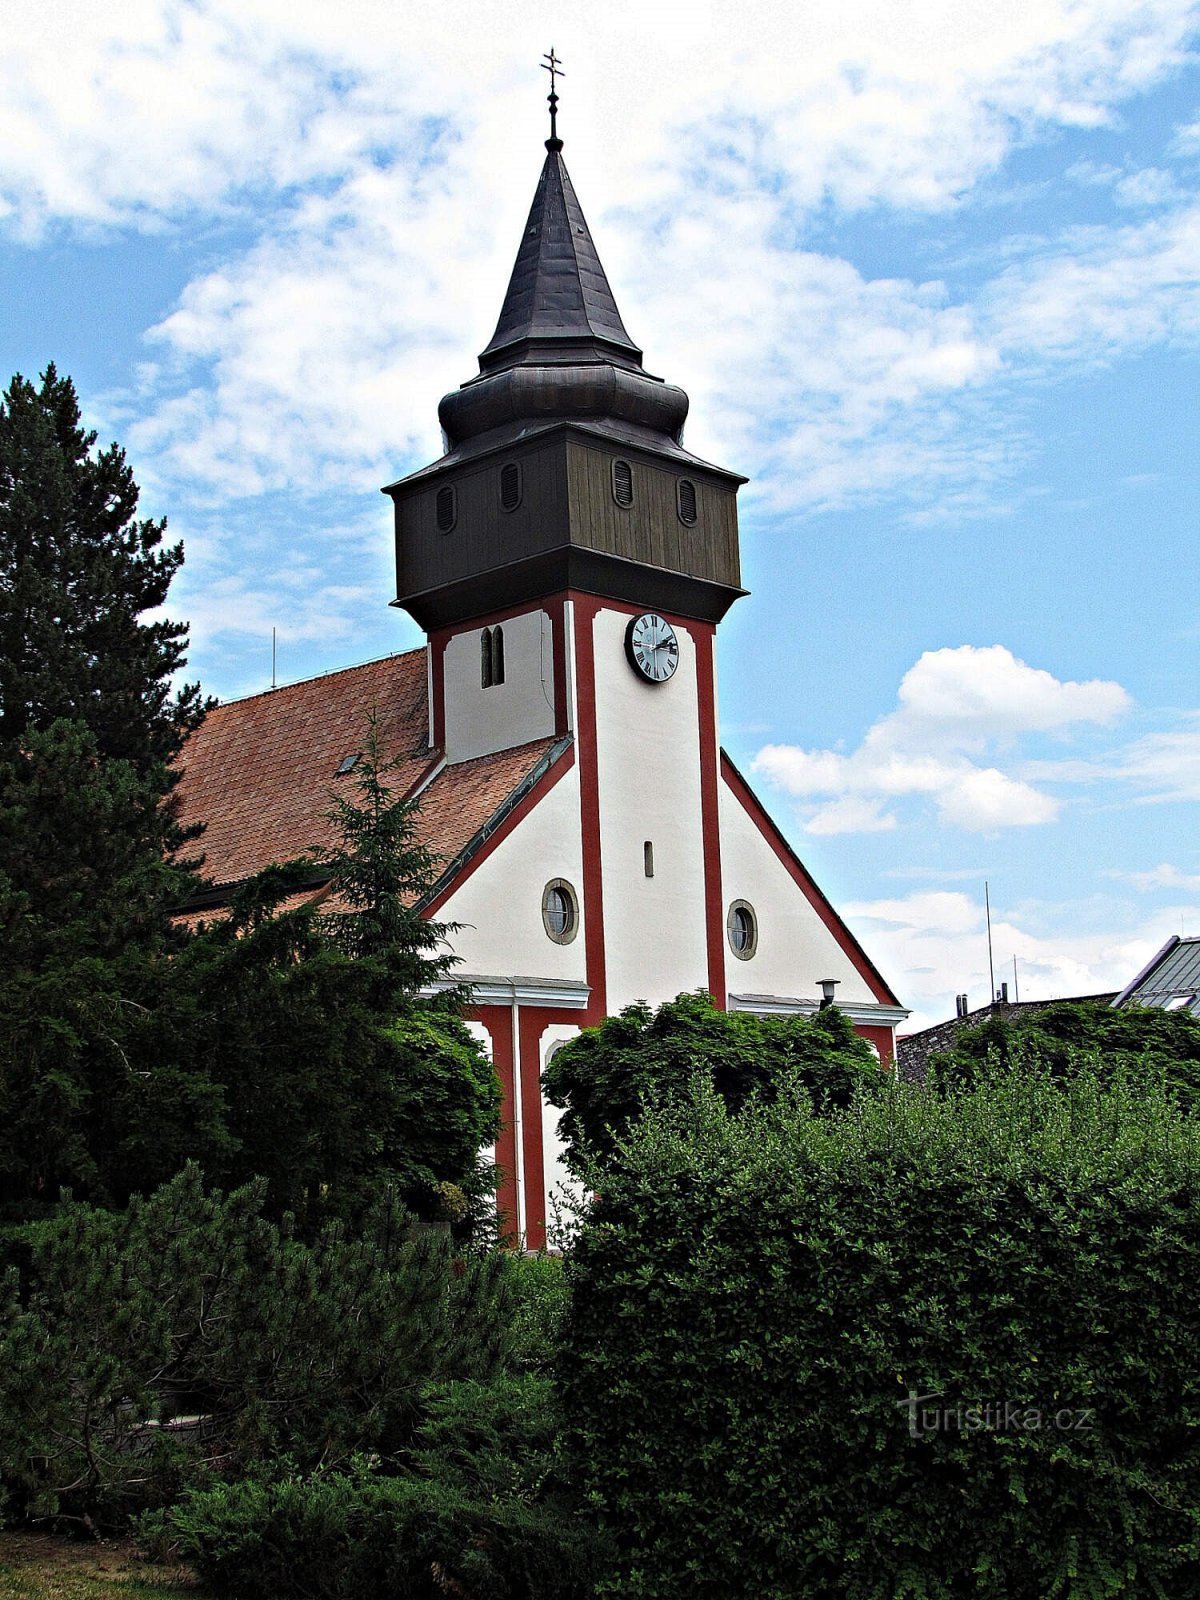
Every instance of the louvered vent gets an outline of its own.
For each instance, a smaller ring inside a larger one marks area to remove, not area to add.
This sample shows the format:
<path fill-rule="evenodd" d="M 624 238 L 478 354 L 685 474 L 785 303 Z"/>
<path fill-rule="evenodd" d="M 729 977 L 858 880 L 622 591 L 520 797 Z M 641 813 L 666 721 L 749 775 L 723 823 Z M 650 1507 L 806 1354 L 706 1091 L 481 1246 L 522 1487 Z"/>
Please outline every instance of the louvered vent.
<path fill-rule="evenodd" d="M 695 485 L 691 480 L 679 479 L 677 487 L 677 502 L 679 519 L 686 526 L 694 526 L 697 520 L 697 498 Z"/>
<path fill-rule="evenodd" d="M 500 496 L 502 508 L 507 512 L 515 510 L 521 502 L 521 475 L 520 466 L 513 461 L 502 466 L 500 477 Z"/>
<path fill-rule="evenodd" d="M 453 529 L 456 519 L 456 493 L 453 486 L 446 485 L 439 489 L 436 498 L 436 519 L 438 530 L 444 534 Z"/>
<path fill-rule="evenodd" d="M 623 507 L 630 507 L 633 502 L 633 488 L 632 469 L 628 462 L 621 460 L 615 460 L 612 469 L 613 495 L 617 504 Z"/>

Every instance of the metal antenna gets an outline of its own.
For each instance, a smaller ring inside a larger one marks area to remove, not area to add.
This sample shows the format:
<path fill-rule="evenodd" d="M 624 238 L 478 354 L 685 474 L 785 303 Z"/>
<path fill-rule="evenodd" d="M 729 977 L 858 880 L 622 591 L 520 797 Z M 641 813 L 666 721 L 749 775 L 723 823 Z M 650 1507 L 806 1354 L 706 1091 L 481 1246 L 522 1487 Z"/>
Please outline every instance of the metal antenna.
<path fill-rule="evenodd" d="M 273 625 L 272 632 L 272 674 L 271 687 L 273 691 L 277 687 L 276 678 L 276 630 Z"/>
<path fill-rule="evenodd" d="M 985 905 L 989 962 L 990 999 L 993 1005 L 997 999 L 995 984 L 993 960 L 992 935 L 990 912 L 990 903 L 988 883 L 985 879 Z"/>
<path fill-rule="evenodd" d="M 560 75 L 565 75 L 561 62 L 552 47 L 549 53 L 543 56 L 542 67 L 551 74 L 551 89 L 548 99 L 550 109 L 551 137 L 546 143 L 546 148 L 551 151 L 562 150 L 562 141 L 557 137 L 556 121 L 558 97 L 556 90 L 556 78 Z"/>

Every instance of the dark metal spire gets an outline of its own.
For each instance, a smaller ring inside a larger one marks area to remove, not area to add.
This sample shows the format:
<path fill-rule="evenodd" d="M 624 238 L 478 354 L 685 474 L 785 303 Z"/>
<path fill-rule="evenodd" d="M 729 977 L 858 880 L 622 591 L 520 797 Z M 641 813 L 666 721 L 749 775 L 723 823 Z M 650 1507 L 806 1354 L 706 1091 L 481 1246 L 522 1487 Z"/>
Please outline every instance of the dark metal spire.
<path fill-rule="evenodd" d="M 563 159 L 556 127 L 558 58 L 552 49 L 543 64 L 551 74 L 551 138 L 494 334 L 479 358 L 480 376 L 443 398 L 438 414 L 450 445 L 481 436 L 496 428 L 530 419 L 606 417 L 645 431 L 648 438 L 678 443 L 689 404 L 683 391 L 644 372 L 641 352 L 627 333 Z"/>
<path fill-rule="evenodd" d="M 559 149 L 551 139 L 495 332 L 479 359 L 483 372 L 522 361 L 607 360 L 623 365 L 641 365 L 642 354 L 627 333 Z"/>
<path fill-rule="evenodd" d="M 545 144 L 548 151 L 561 151 L 563 142 L 557 138 L 556 120 L 558 97 L 556 91 L 556 76 L 565 74 L 552 46 L 550 52 L 543 57 L 542 67 L 550 73 L 551 89 L 548 99 L 550 111 L 551 137 Z"/>

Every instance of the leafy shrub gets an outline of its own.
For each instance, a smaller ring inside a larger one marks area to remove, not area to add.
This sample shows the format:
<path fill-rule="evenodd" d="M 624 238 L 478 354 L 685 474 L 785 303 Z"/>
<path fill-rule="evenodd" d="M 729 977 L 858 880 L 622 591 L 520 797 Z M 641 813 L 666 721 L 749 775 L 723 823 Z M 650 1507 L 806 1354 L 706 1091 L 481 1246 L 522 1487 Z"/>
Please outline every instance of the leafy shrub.
<path fill-rule="evenodd" d="M 603 1592 L 629 1599 L 828 1596 L 862 1600 L 1084 1600 L 1200 1594 L 1200 1443 L 1194 1386 L 1200 1355 L 1194 1288 L 1200 1272 L 1200 1129 L 1159 1085 L 1082 1073 L 1060 1087 L 1044 1075 L 1002 1075 L 959 1097 L 897 1088 L 820 1119 L 803 1096 L 733 1117 L 711 1089 L 635 1130 L 606 1179 L 571 1266 L 572 1292 L 559 1373 L 569 1447 L 581 1486 L 620 1544 L 619 1573 Z"/>
<path fill-rule="evenodd" d="M 29 1282 L 21 1304 L 13 1271 L 7 1283 L 10 1316 L 0 1330 L 0 1475 L 38 1513 L 113 1521 L 131 1508 L 167 1498 L 204 1463 L 242 1466 L 286 1454 L 302 1468 L 346 1462 L 356 1450 L 393 1450 L 409 1444 L 425 1387 L 431 1380 L 492 1375 L 507 1358 L 511 1263 L 500 1255 L 461 1258 L 445 1234 L 415 1227 L 392 1197 L 383 1196 L 354 1236 L 332 1223 L 310 1245 L 261 1217 L 262 1184 L 227 1195 L 206 1194 L 194 1167 L 121 1214 L 73 1203 L 27 1232 Z M 182 1431 L 163 1425 L 188 1414 L 204 1416 L 204 1425 Z"/>
<path fill-rule="evenodd" d="M 548 1370 L 554 1358 L 569 1295 L 562 1258 L 547 1254 L 514 1256 L 512 1277 L 513 1307 L 510 1332 L 512 1361 L 517 1368 L 537 1371 Z"/>
<path fill-rule="evenodd" d="M 631 1006 L 557 1049 L 542 1078 L 548 1100 L 564 1111 L 559 1128 L 568 1145 L 567 1161 L 578 1174 L 585 1171 L 588 1157 L 608 1161 L 622 1136 L 647 1107 L 665 1105 L 684 1095 L 695 1078 L 703 1077 L 731 1110 L 738 1111 L 753 1099 L 772 1100 L 788 1085 L 802 1084 L 819 1107 L 846 1104 L 858 1086 L 879 1076 L 874 1056 L 836 1007 L 811 1016 L 763 1017 L 717 1010 L 708 994 L 682 994 L 653 1012 L 642 1002 Z"/>
<path fill-rule="evenodd" d="M 529 1376 L 449 1384 L 434 1391 L 412 1461 L 414 1470 L 392 1477 L 360 1458 L 348 1471 L 327 1476 L 293 1476 L 277 1482 L 247 1481 L 191 1492 L 166 1516 L 144 1522 L 142 1534 L 187 1556 L 217 1594 L 244 1600 L 360 1600 L 366 1596 L 394 1594 L 408 1600 L 434 1600 L 448 1594 L 488 1600 L 587 1600 L 606 1559 L 607 1546 L 559 1481 L 555 1465 L 556 1410 L 549 1380 Z"/>
<path fill-rule="evenodd" d="M 993 1068 L 1026 1066 L 1063 1079 L 1084 1068 L 1106 1074 L 1121 1071 L 1163 1077 L 1187 1105 L 1195 1105 L 1200 1094 L 1200 1022 L 1188 1012 L 1138 1006 L 1115 1009 L 1106 1004 L 1084 1001 L 1061 1001 L 1035 1010 L 990 1016 L 974 1027 L 958 1031 L 951 1049 L 934 1054 L 930 1063 L 930 1080 L 951 1091 L 974 1082 Z"/>

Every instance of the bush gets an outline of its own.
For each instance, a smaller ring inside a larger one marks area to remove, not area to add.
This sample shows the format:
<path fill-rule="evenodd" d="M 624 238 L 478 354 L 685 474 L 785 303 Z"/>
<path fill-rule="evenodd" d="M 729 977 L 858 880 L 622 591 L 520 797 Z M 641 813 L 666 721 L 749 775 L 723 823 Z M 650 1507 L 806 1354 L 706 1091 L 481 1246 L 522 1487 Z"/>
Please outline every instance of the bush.
<path fill-rule="evenodd" d="M 952 1049 L 936 1053 L 930 1060 L 930 1080 L 951 1092 L 975 1082 L 993 1069 L 1026 1066 L 1064 1079 L 1085 1068 L 1105 1075 L 1115 1071 L 1163 1077 L 1185 1105 L 1194 1106 L 1200 1093 L 1200 1022 L 1188 1012 L 1136 1006 L 1114 1009 L 1108 1004 L 1085 1001 L 1059 1001 L 1034 1010 L 990 1016 L 976 1026 L 957 1032 Z"/>
<path fill-rule="evenodd" d="M 586 1176 L 589 1157 L 606 1163 L 620 1139 L 646 1108 L 667 1105 L 685 1094 L 696 1077 L 704 1078 L 730 1109 L 738 1112 L 753 1099 L 771 1100 L 789 1085 L 803 1085 L 819 1108 L 846 1104 L 861 1083 L 879 1078 L 875 1057 L 836 1007 L 811 1016 L 763 1017 L 717 1010 L 707 993 L 682 994 L 653 1012 L 643 1003 L 634 1004 L 557 1049 L 542 1080 L 549 1102 L 564 1111 L 559 1128 L 568 1145 L 567 1160 L 576 1173 Z"/>
<path fill-rule="evenodd" d="M 1200 1346 L 1194 1287 L 1200 1272 L 1200 1129 L 1159 1085 L 1083 1073 L 1060 1087 L 1044 1076 L 1003 1076 L 956 1098 L 900 1087 L 822 1119 L 802 1096 L 734 1118 L 711 1090 L 637 1128 L 607 1178 L 574 1258 L 560 1379 L 574 1472 L 620 1546 L 619 1574 L 603 1592 L 627 1599 L 841 1596 L 851 1600 L 1084 1600 L 1200 1594 L 1200 1438 L 1194 1401 Z"/>
<path fill-rule="evenodd" d="M 142 1534 L 161 1546 L 165 1538 L 193 1563 L 216 1594 L 243 1600 L 357 1600 L 391 1594 L 408 1600 L 439 1600 L 447 1594 L 490 1600 L 588 1600 L 606 1557 L 606 1545 L 558 1480 L 554 1460 L 557 1416 L 549 1381 L 530 1376 L 446 1385 L 433 1393 L 409 1473 L 385 1477 L 377 1466 L 360 1459 L 349 1472 L 224 1485 L 190 1493 L 167 1517 L 146 1521 Z"/>
<path fill-rule="evenodd" d="M 524 1370 L 547 1371 L 553 1363 L 569 1296 L 562 1257 L 545 1254 L 532 1254 L 513 1257 L 512 1287 L 514 1299 L 511 1326 L 511 1359 L 516 1367 Z"/>
<path fill-rule="evenodd" d="M 7 1280 L 9 1315 L 0 1331 L 0 1478 L 36 1514 L 117 1523 L 128 1511 L 169 1498 L 207 1462 L 227 1469 L 287 1455 L 301 1468 L 347 1462 L 355 1451 L 400 1449 L 408 1446 L 430 1381 L 493 1375 L 507 1360 L 513 1265 L 502 1255 L 462 1258 L 446 1234 L 416 1227 L 391 1196 L 383 1196 L 354 1236 L 331 1224 L 309 1245 L 261 1217 L 262 1184 L 227 1195 L 206 1194 L 194 1167 L 121 1214 L 72 1203 L 26 1232 L 26 1291 L 18 1298 L 15 1268 Z M 203 1425 L 172 1429 L 173 1418 L 199 1415 Z"/>

